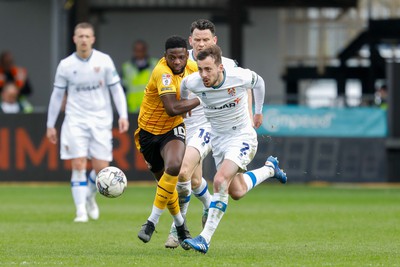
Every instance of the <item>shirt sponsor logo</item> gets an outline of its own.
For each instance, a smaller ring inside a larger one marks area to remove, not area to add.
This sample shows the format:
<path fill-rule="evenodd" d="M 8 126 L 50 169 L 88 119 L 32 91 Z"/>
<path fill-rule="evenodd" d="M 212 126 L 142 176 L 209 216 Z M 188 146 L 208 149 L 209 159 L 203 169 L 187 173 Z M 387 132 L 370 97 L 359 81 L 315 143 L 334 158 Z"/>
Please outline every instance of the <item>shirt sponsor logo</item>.
<path fill-rule="evenodd" d="M 162 93 L 164 91 L 172 91 L 172 88 L 168 87 L 165 87 L 161 88 Z"/>
<path fill-rule="evenodd" d="M 98 84 L 90 85 L 78 85 L 76 86 L 76 90 L 77 92 L 86 91 L 90 91 L 99 89 L 102 85 L 102 84 L 101 80 Z"/>
<path fill-rule="evenodd" d="M 209 109 L 220 110 L 218 109 L 232 108 L 236 107 L 237 104 L 234 102 L 230 103 L 228 103 L 218 107 L 210 106 L 205 106 L 205 108 Z"/>
<path fill-rule="evenodd" d="M 163 85 L 168 86 L 171 84 L 172 80 L 172 75 L 170 74 L 163 74 L 162 77 L 162 81 Z"/>

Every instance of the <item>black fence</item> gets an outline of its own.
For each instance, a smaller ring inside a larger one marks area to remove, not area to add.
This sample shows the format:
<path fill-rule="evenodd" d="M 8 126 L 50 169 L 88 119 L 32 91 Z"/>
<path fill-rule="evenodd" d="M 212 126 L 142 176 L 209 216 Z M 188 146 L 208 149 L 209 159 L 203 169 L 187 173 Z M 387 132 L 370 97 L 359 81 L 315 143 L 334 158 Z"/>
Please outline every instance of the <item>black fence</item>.
<path fill-rule="evenodd" d="M 249 169 L 257 168 L 263 165 L 269 155 L 277 156 L 283 169 L 287 172 L 289 182 L 306 182 L 315 181 L 338 182 L 387 182 L 387 159 L 384 138 L 304 138 L 282 137 L 269 137 L 259 136 L 259 145 L 257 154 L 253 162 L 249 165 Z M 68 161 L 59 160 L 59 146 L 51 144 L 46 137 L 46 114 L 34 114 L 8 115 L 0 114 L 0 181 L 69 181 L 71 168 Z M 131 114 L 130 118 L 131 124 L 129 132 L 125 134 L 119 134 L 116 127 L 113 132 L 114 138 L 114 160 L 111 164 L 122 168 L 130 181 L 137 181 L 154 180 L 141 155 L 135 147 L 133 134 L 137 126 L 137 115 Z M 215 172 L 214 160 L 209 155 L 204 162 L 204 176 L 211 180 Z"/>

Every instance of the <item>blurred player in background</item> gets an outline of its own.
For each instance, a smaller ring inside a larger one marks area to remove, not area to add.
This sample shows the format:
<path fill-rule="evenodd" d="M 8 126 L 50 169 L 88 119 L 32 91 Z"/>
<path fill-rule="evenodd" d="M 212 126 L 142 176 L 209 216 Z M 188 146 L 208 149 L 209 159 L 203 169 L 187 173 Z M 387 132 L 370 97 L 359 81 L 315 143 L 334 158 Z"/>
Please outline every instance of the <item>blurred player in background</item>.
<path fill-rule="evenodd" d="M 204 114 L 203 107 L 200 105 L 191 111 L 191 116 L 187 116 L 184 121 L 186 127 L 187 145 L 186 150 L 178 180 L 177 189 L 179 197 L 181 212 L 185 217 L 191 196 L 191 191 L 201 201 L 203 205 L 202 226 L 204 227 L 208 214 L 208 210 L 211 200 L 211 196 L 208 189 L 208 185 L 206 180 L 202 174 L 202 161 L 208 155 L 211 150 L 210 135 L 210 125 Z M 198 19 L 191 24 L 190 31 L 189 42 L 193 49 L 189 51 L 189 58 L 193 60 L 197 60 L 197 54 L 201 51 L 217 43 L 216 29 L 214 24 L 210 21 L 206 19 Z M 179 244 L 173 224 L 169 235 L 165 244 L 165 248 L 176 248 Z M 222 56 L 222 62 L 225 67 L 237 67 L 237 63 L 233 60 Z M 248 92 L 249 96 L 249 119 L 252 118 L 252 92 L 249 88 Z M 254 126 L 258 128 L 262 122 L 262 117 L 258 116 L 254 116 Z M 196 97 L 192 93 L 189 98 Z"/>
<path fill-rule="evenodd" d="M 68 93 L 66 100 L 65 115 L 61 130 L 60 145 L 60 155 L 63 160 L 71 160 L 72 169 L 71 182 L 72 194 L 76 208 L 76 215 L 75 222 L 88 222 L 88 216 L 95 220 L 99 218 L 99 210 L 95 198 L 97 192 L 95 182 L 96 173 L 108 166 L 112 158 L 112 133 L 113 111 L 110 96 L 110 92 L 119 115 L 118 126 L 121 133 L 126 132 L 129 127 L 126 98 L 113 62 L 110 56 L 92 48 L 95 41 L 94 28 L 90 23 L 80 23 L 75 28 L 73 39 L 77 51 L 61 61 L 58 66 L 55 77 L 54 87 L 49 103 L 47 123 L 47 136 L 51 143 L 57 143 L 57 131 L 55 126 L 62 104 L 64 96 Z M 90 173 L 88 181 L 86 175 L 87 159 L 91 159 L 92 166 L 94 170 Z"/>
<path fill-rule="evenodd" d="M 138 238 L 145 243 L 149 242 L 162 213 L 167 208 L 173 217 L 180 243 L 190 235 L 180 210 L 176 186 L 178 177 L 185 151 L 185 128 L 182 115 L 201 103 L 197 98 L 180 101 L 180 83 L 182 78 L 198 70 L 195 61 L 188 60 L 187 41 L 180 36 L 172 36 L 166 40 L 164 57 L 160 59 L 154 70 L 146 87 L 138 118 L 138 128 L 135 133 L 135 142 L 137 147 L 143 155 L 151 172 L 158 181 L 157 188 L 151 214 L 138 233 Z"/>
<path fill-rule="evenodd" d="M 282 183 L 286 183 L 286 174 L 279 168 L 277 159 L 271 156 L 267 160 L 264 166 L 258 169 L 246 172 L 246 167 L 254 157 L 258 146 L 257 135 L 249 118 L 247 98 L 248 98 L 247 88 L 251 88 L 254 92 L 255 104 L 255 113 L 262 121 L 262 109 L 264 101 L 265 89 L 264 80 L 252 70 L 240 68 L 224 67 L 222 63 L 222 53 L 217 44 L 198 52 L 197 59 L 199 72 L 188 76 L 181 83 L 181 96 L 183 100 L 189 97 L 188 89 L 201 99 L 205 115 L 211 125 L 211 139 L 213 156 L 218 170 L 214 177 L 214 192 L 212 197 L 207 220 L 203 230 L 200 235 L 193 239 L 186 239 L 181 246 L 189 245 L 193 249 L 203 253 L 207 253 L 211 238 L 227 208 L 229 196 L 237 200 L 243 197 L 246 193 L 265 180 L 271 177 L 277 178 Z"/>

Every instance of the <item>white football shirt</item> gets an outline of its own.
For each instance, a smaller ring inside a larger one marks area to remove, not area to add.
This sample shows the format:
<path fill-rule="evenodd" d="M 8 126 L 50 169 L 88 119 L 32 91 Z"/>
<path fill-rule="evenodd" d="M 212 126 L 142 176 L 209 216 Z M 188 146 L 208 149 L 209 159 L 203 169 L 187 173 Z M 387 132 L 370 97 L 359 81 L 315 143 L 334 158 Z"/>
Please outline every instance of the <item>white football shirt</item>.
<path fill-rule="evenodd" d="M 77 122 L 88 123 L 90 122 L 100 126 L 102 125 L 107 126 L 112 124 L 113 116 L 112 106 L 110 100 L 110 95 L 108 87 L 120 82 L 120 78 L 113 62 L 110 56 L 97 50 L 93 49 L 91 56 L 87 59 L 79 58 L 75 52 L 61 61 L 58 66 L 55 77 L 54 87 L 67 90 L 68 95 L 65 112 L 66 117 Z"/>
<path fill-rule="evenodd" d="M 191 135 L 195 133 L 196 129 L 208 123 L 208 122 L 204 114 L 203 108 L 202 105 L 198 105 L 198 106 L 191 110 L 191 116 L 186 117 L 184 120 L 188 137 L 190 138 Z M 237 65 L 235 61 L 231 59 L 224 57 L 222 57 L 222 63 L 224 67 L 237 67 Z M 189 55 L 189 59 L 195 61 L 195 59 L 193 53 L 193 49 L 189 50 L 188 49 Z M 189 99 L 194 98 L 196 97 L 192 94 L 189 94 Z"/>
<path fill-rule="evenodd" d="M 251 70 L 238 67 L 233 68 L 225 67 L 223 72 L 224 78 L 223 82 L 216 87 L 205 87 L 198 71 L 184 78 L 181 85 L 182 97 L 188 94 L 187 89 L 201 98 L 205 116 L 210 121 L 212 129 L 218 133 L 222 133 L 233 130 L 237 130 L 252 126 L 249 119 L 248 102 L 248 97 L 247 88 L 253 88 L 258 79 L 258 75 Z"/>

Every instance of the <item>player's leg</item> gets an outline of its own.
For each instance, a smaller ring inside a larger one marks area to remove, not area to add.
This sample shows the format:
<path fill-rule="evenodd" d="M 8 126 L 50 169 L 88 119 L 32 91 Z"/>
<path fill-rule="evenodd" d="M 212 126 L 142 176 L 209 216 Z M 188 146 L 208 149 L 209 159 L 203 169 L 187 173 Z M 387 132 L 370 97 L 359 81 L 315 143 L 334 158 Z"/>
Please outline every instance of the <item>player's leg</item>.
<path fill-rule="evenodd" d="M 88 214 L 91 219 L 96 220 L 99 218 L 100 214 L 98 206 L 96 200 L 97 191 L 96 182 L 96 175 L 104 168 L 108 166 L 109 166 L 109 161 L 97 159 L 98 158 L 92 158 L 91 163 L 92 161 L 92 167 L 93 169 L 89 172 L 88 177 L 88 184 L 87 199 L 86 206 Z"/>
<path fill-rule="evenodd" d="M 192 147 L 187 146 L 178 177 L 177 191 L 179 198 L 179 204 L 181 213 L 184 218 L 188 208 L 191 195 L 191 179 L 193 172 L 199 164 L 201 158 L 198 150 Z M 171 226 L 170 232 L 167 239 L 165 243 L 165 248 L 175 248 L 179 246 L 179 242 L 174 221 Z"/>
<path fill-rule="evenodd" d="M 96 200 L 97 188 L 95 183 L 96 175 L 104 168 L 109 166 L 109 164 L 112 160 L 112 133 L 110 129 L 106 127 L 102 128 L 97 127 L 91 129 L 92 138 L 89 144 L 89 157 L 90 155 L 93 170 L 90 171 L 88 177 L 88 184 L 87 199 L 86 206 L 88 214 L 91 219 L 96 220 L 99 218 L 99 209 Z"/>
<path fill-rule="evenodd" d="M 201 201 L 203 205 L 202 222 L 203 229 L 208 216 L 208 212 L 211 201 L 211 195 L 208 189 L 208 184 L 206 180 L 202 175 L 202 160 L 199 165 L 194 172 L 191 179 L 192 183 L 192 191 L 195 196 Z"/>
<path fill-rule="evenodd" d="M 211 239 L 217 227 L 226 211 L 228 204 L 229 197 L 228 190 L 230 184 L 232 180 L 235 176 L 239 169 L 238 165 L 234 162 L 229 159 L 225 159 L 220 166 L 214 178 L 214 192 L 209 209 L 208 218 L 206 222 L 205 226 L 200 235 L 192 239 L 187 239 L 183 242 L 188 245 L 192 248 L 202 253 L 206 253 L 208 249 Z"/>
<path fill-rule="evenodd" d="M 84 157 L 82 158 L 75 158 L 71 160 L 72 171 L 71 180 L 71 190 L 74 202 L 76 209 L 76 217 L 73 222 L 88 222 L 88 216 L 86 208 L 87 185 L 86 174 L 86 167 L 87 161 Z"/>
<path fill-rule="evenodd" d="M 230 185 L 229 190 L 229 194 L 234 200 L 238 200 L 244 196 L 248 192 L 252 189 L 257 186 L 264 181 L 269 178 L 274 178 L 278 179 L 282 183 L 286 183 L 287 179 L 286 174 L 280 169 L 279 165 L 279 161 L 274 157 L 270 156 L 265 163 L 265 165 L 260 168 L 248 171 L 244 173 L 238 173 L 235 178 Z"/>
<path fill-rule="evenodd" d="M 178 235 L 178 239 L 183 241 L 186 237 L 191 237 L 186 227 L 186 224 L 180 211 L 177 192 L 176 191 L 176 185 L 178 181 L 178 176 L 185 151 L 184 134 L 184 129 L 183 125 L 180 125 L 163 136 L 159 146 L 161 150 L 159 154 L 161 155 L 164 165 L 164 172 L 157 184 L 157 188 L 152 212 L 146 224 L 142 228 L 138 236 L 143 242 L 148 242 L 155 227 L 158 222 L 159 218 L 167 206 L 174 219 Z M 151 163 L 148 159 L 149 153 L 144 153 L 146 160 Z M 146 230 L 152 230 L 150 235 L 146 234 Z"/>
<path fill-rule="evenodd" d="M 60 141 L 60 153 L 61 159 L 66 160 L 70 159 L 71 161 L 72 172 L 71 177 L 71 189 L 72 195 L 76 209 L 76 215 L 75 222 L 88 222 L 88 217 L 86 207 L 87 186 L 86 169 L 90 134 L 86 125 L 77 124 L 68 120 L 64 120 L 61 130 Z"/>

